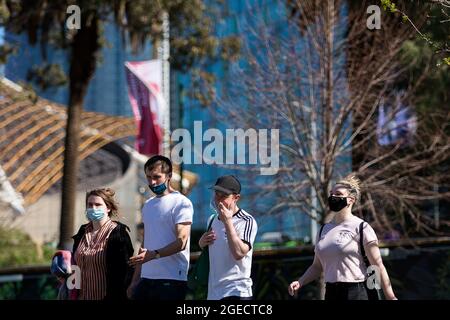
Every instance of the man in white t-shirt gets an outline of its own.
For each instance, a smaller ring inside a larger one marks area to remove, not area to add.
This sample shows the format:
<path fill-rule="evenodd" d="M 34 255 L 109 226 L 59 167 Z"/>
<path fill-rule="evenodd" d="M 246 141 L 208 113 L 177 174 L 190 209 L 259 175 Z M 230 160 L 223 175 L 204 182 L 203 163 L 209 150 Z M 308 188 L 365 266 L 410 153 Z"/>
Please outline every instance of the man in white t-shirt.
<path fill-rule="evenodd" d="M 214 191 L 214 204 L 218 214 L 214 219 L 211 226 L 211 230 L 203 234 L 199 241 L 200 248 L 209 246 L 210 269 L 208 283 L 208 300 L 249 300 L 253 298 L 251 273 L 253 246 L 257 231 L 257 224 L 254 218 L 236 205 L 240 197 L 241 187 L 240 183 L 236 177 L 232 176 L 221 176 L 213 187 Z"/>
<path fill-rule="evenodd" d="M 172 175 L 172 164 L 168 158 L 158 155 L 149 159 L 144 166 L 145 173 L 151 190 L 157 195 L 147 200 L 142 209 L 144 228 L 144 235 L 143 248 L 139 249 L 139 254 L 130 259 L 130 264 L 136 266 L 132 282 L 128 291 L 128 297 L 139 300 L 183 300 L 186 294 L 187 286 L 187 274 L 189 266 L 190 250 L 190 234 L 193 215 L 193 207 L 191 201 L 186 197 L 170 187 L 170 179 Z"/>

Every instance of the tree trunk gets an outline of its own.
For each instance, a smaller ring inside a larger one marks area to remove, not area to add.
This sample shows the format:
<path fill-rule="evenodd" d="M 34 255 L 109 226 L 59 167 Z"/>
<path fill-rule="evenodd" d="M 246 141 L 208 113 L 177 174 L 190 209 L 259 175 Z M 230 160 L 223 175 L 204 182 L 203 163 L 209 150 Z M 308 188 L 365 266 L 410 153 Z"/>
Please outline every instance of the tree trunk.
<path fill-rule="evenodd" d="M 69 104 L 68 111 L 65 142 L 63 178 L 62 185 L 62 198 L 61 213 L 59 249 L 70 250 L 72 245 L 71 238 L 74 232 L 74 218 L 77 180 L 78 164 L 78 157 L 79 135 L 82 109 L 83 109 L 82 103 L 75 104 Z"/>
<path fill-rule="evenodd" d="M 326 149 L 326 155 L 324 163 L 323 176 L 323 181 L 329 181 L 332 179 L 334 159 L 333 154 L 331 142 L 333 137 L 331 137 L 334 118 L 332 116 L 334 108 L 334 78 L 333 74 L 334 52 L 334 41 L 335 11 L 334 0 L 328 2 L 327 8 L 327 12 L 325 16 L 325 29 L 326 45 L 324 61 L 325 69 L 325 75 L 326 82 L 324 98 L 325 98 L 324 119 L 325 133 L 323 136 L 323 143 L 322 147 Z M 325 283 L 323 271 L 318 279 L 319 293 L 319 299 L 324 300 L 325 296 Z M 322 198 L 326 199 L 329 191 L 327 184 L 323 184 L 323 194 Z M 325 220 L 324 215 L 321 220 Z"/>
<path fill-rule="evenodd" d="M 326 104 L 324 109 L 325 111 L 325 122 L 324 120 L 325 130 L 323 146 L 327 151 L 326 157 L 324 163 L 324 176 L 326 181 L 332 177 L 332 165 L 333 163 L 331 145 L 332 137 L 331 137 L 334 120 L 332 116 L 334 108 L 334 101 L 333 96 L 334 92 L 333 67 L 334 59 L 333 55 L 334 51 L 334 31 L 333 29 L 335 25 L 334 17 L 335 11 L 334 4 L 334 0 L 328 2 L 327 13 L 325 16 L 326 47 L 324 60 L 325 64 L 326 91 L 324 95 Z"/>
<path fill-rule="evenodd" d="M 65 143 L 61 211 L 59 249 L 71 250 L 72 244 L 71 236 L 74 234 L 75 203 L 77 187 L 78 157 L 78 149 L 80 138 L 81 116 L 83 109 L 83 101 L 90 80 L 95 71 L 96 65 L 96 54 L 99 48 L 99 21 L 96 12 L 88 13 L 83 14 L 81 27 L 77 32 L 75 36 L 71 47 L 70 70 L 70 88 Z"/>

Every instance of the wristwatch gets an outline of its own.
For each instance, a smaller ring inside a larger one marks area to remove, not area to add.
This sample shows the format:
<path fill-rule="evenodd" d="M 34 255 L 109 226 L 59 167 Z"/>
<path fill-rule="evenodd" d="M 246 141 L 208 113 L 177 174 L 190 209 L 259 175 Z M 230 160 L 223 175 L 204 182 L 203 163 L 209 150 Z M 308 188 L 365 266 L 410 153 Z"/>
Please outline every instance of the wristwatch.
<path fill-rule="evenodd" d="M 160 258 L 160 254 L 158 250 L 154 250 L 155 254 L 154 259 L 159 259 Z"/>

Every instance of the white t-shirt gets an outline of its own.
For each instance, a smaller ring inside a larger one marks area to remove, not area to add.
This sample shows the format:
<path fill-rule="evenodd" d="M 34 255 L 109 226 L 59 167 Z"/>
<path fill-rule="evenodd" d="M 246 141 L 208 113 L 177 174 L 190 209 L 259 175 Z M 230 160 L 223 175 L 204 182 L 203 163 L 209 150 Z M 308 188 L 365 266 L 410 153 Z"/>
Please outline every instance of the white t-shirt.
<path fill-rule="evenodd" d="M 154 197 L 147 200 L 142 209 L 144 228 L 144 248 L 151 250 L 161 249 L 176 240 L 176 224 L 193 221 L 193 207 L 191 201 L 179 192 L 172 192 L 167 195 L 160 197 Z M 149 279 L 166 279 L 186 281 L 189 266 L 190 250 L 190 238 L 189 236 L 185 249 L 173 255 L 152 260 L 142 264 L 141 277 Z"/>
<path fill-rule="evenodd" d="M 324 225 L 320 239 L 316 239 L 315 253 L 321 263 L 324 273 L 325 282 L 335 283 L 336 282 L 361 282 L 365 280 L 366 268 L 360 249 L 359 242 L 359 225 L 363 220 L 353 215 L 351 218 L 339 224 L 332 223 L 328 223 Z M 364 222 L 363 227 L 363 235 L 364 245 L 373 242 L 379 242 L 373 229 L 368 223 Z M 318 232 L 317 238 L 320 236 Z"/>
<path fill-rule="evenodd" d="M 249 252 L 240 260 L 235 260 L 229 248 L 227 236 L 224 224 L 216 217 L 212 224 L 212 229 L 215 231 L 216 239 L 209 247 L 210 268 L 208 286 L 208 300 L 218 300 L 229 296 L 252 297 L 252 284 L 251 273 L 253 246 L 257 231 L 257 224 L 254 218 L 244 210 L 240 209 L 232 218 L 233 225 L 240 239 L 249 244 L 250 248 Z"/>

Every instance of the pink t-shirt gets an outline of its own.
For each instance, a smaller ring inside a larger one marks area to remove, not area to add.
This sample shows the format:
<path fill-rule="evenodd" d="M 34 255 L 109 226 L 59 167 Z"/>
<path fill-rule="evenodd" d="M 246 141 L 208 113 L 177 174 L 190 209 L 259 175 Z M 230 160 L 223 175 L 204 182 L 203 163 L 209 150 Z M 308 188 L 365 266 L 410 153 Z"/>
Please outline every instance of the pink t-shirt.
<path fill-rule="evenodd" d="M 321 263 L 323 269 L 325 282 L 361 282 L 365 280 L 366 267 L 359 247 L 359 225 L 363 220 L 353 215 L 351 218 L 339 224 L 331 223 L 327 223 L 323 228 L 321 236 L 316 242 L 315 253 Z M 378 243 L 377 237 L 372 227 L 365 221 L 363 225 L 364 241 L 364 245 L 375 241 Z M 318 232 L 317 237 L 320 237 Z"/>

